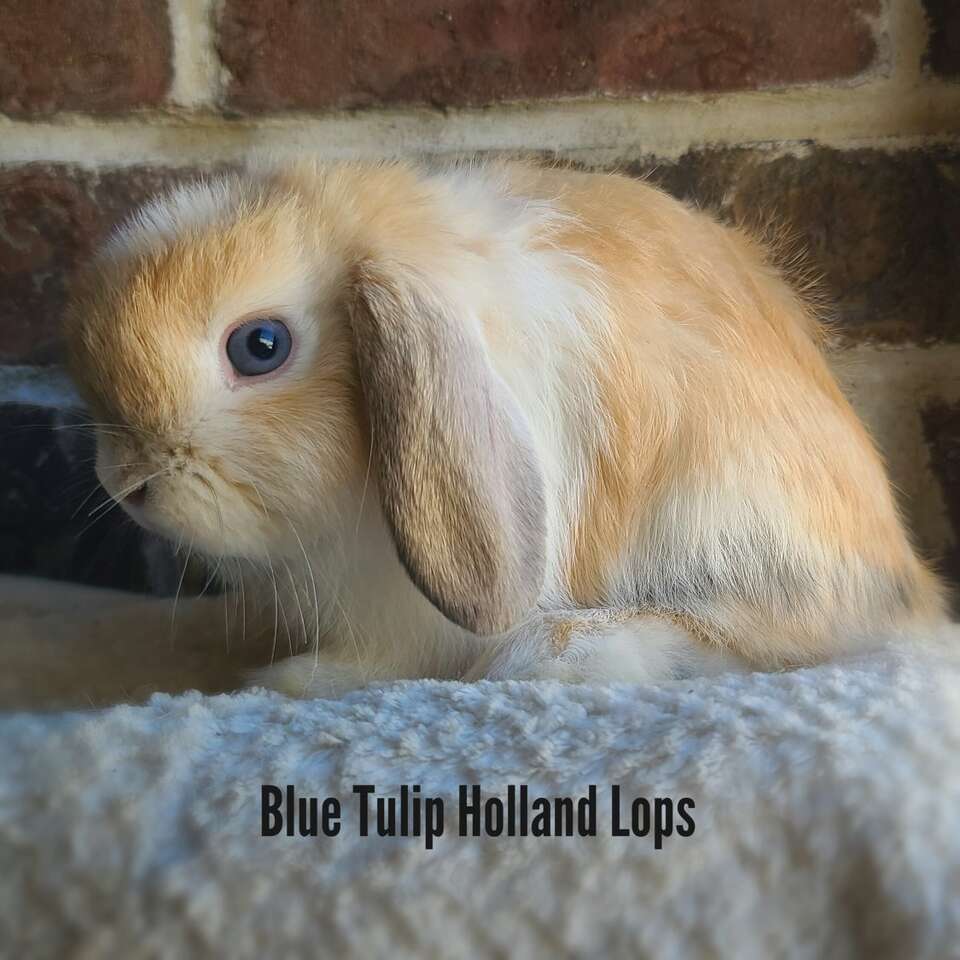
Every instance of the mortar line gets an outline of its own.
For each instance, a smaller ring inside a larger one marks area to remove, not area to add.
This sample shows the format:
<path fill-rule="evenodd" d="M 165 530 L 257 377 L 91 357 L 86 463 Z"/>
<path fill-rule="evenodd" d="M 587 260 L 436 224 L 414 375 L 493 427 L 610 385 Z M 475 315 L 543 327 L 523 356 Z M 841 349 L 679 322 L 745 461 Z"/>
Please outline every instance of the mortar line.
<path fill-rule="evenodd" d="M 187 108 L 212 108 L 218 103 L 221 93 L 221 68 L 214 37 L 214 18 L 218 0 L 168 0 L 169 23 L 173 42 L 173 79 L 169 97 L 176 106 Z"/>
<path fill-rule="evenodd" d="M 884 23 L 889 46 L 891 80 L 904 86 L 920 86 L 927 80 L 922 64 L 929 42 L 929 26 L 923 6 L 923 0 L 888 0 L 887 7 L 880 21 Z"/>
<path fill-rule="evenodd" d="M 449 154 L 501 151 L 551 151 L 572 157 L 595 155 L 601 163 L 654 155 L 667 159 L 706 145 L 729 146 L 786 143 L 816 143 L 841 148 L 866 142 L 895 149 L 901 144 L 947 141 L 960 135 L 960 84 L 931 81 L 916 86 L 887 79 L 858 86 L 738 93 L 707 97 L 674 96 L 645 100 L 570 100 L 441 111 L 421 108 L 273 115 L 233 120 L 205 112 L 144 114 L 112 119 L 67 114 L 48 121 L 0 120 L 0 166 L 33 162 L 77 164 L 89 168 L 153 164 L 190 167 L 230 163 L 253 150 L 281 155 L 311 151 L 329 159 L 354 159 L 422 153 Z"/>

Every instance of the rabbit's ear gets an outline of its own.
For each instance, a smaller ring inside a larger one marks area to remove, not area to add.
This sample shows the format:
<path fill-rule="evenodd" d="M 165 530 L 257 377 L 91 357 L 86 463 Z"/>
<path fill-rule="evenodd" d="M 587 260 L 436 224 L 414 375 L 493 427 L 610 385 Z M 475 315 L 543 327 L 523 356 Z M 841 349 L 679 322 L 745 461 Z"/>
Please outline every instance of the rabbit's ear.
<path fill-rule="evenodd" d="M 487 634 L 505 631 L 531 610 L 538 599 L 544 576 L 545 522 L 543 479 L 523 420 L 507 388 L 488 362 L 486 347 L 472 319 L 462 321 L 432 292 L 408 281 L 385 276 L 371 266 L 358 271 L 351 309 L 359 375 L 367 408 L 383 509 L 400 557 L 415 584 L 446 617 L 473 632 Z"/>

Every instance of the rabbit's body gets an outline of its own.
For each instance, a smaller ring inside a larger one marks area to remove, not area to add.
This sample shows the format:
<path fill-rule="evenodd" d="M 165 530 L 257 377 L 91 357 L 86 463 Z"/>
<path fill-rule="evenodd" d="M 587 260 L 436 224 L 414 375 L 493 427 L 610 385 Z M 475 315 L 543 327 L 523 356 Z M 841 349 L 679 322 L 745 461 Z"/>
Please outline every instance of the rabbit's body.
<path fill-rule="evenodd" d="M 194 188 L 160 201 L 119 233 L 79 296 L 70 333 L 79 376 L 104 420 L 133 428 L 101 439 L 101 477 L 116 494 L 156 468 L 138 518 L 193 546 L 259 586 L 269 624 L 275 597 L 281 650 L 287 645 L 283 622 L 311 652 L 274 665 L 264 679 L 291 691 L 341 689 L 372 679 L 417 676 L 558 676 L 564 678 L 655 679 L 737 663 L 776 667 L 812 661 L 936 623 L 944 617 L 940 588 L 908 544 L 880 459 L 825 365 L 817 321 L 753 241 L 647 185 L 628 179 L 512 164 L 425 172 L 402 165 L 299 167 Z M 230 323 L 259 314 L 280 315 L 293 332 L 294 352 L 277 376 L 232 380 L 219 353 Z"/>

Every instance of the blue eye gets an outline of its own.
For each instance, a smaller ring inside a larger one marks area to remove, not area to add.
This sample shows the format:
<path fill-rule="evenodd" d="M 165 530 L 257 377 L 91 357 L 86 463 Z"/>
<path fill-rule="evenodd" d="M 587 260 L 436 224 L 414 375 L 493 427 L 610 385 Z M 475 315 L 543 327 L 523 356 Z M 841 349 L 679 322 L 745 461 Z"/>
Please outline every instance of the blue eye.
<path fill-rule="evenodd" d="M 270 318 L 257 318 L 239 326 L 229 336 L 226 343 L 226 353 L 233 367 L 239 375 L 246 377 L 259 376 L 276 370 L 285 362 L 291 352 L 292 338 L 287 326 L 279 320 Z"/>

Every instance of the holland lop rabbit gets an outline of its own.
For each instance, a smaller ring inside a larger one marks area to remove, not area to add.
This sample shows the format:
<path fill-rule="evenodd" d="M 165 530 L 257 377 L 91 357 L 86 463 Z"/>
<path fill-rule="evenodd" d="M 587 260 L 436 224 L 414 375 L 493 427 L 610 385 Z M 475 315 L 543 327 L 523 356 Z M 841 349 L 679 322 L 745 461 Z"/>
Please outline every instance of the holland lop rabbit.
<path fill-rule="evenodd" d="M 426 169 L 408 163 L 329 165 L 302 162 L 184 186 L 146 206 L 122 227 L 81 279 L 66 327 L 73 367 L 98 422 L 98 474 L 105 488 L 140 523 L 203 557 L 260 602 L 248 625 L 277 656 L 251 680 L 297 695 L 335 694 L 372 681 L 419 677 L 653 681 L 726 669 L 773 668 L 809 663 L 895 637 L 914 636 L 945 618 L 942 590 L 910 546 L 878 454 L 825 364 L 817 318 L 752 239 L 632 178 L 509 163 Z"/>

